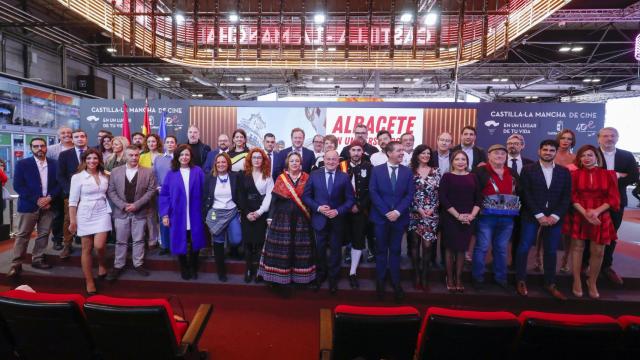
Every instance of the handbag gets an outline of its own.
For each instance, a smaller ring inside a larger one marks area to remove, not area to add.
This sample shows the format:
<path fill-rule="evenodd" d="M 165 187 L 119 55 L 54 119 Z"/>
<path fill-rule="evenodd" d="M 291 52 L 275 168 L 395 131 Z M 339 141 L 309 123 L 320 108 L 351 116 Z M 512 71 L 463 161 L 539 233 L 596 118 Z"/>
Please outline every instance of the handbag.
<path fill-rule="evenodd" d="M 481 215 L 485 215 L 519 216 L 521 204 L 519 197 L 520 196 L 508 194 L 499 194 L 499 190 L 497 185 L 492 177 L 488 177 L 493 187 L 497 194 L 486 196 L 483 201 Z M 512 191 L 515 190 L 515 180 L 512 179 Z"/>

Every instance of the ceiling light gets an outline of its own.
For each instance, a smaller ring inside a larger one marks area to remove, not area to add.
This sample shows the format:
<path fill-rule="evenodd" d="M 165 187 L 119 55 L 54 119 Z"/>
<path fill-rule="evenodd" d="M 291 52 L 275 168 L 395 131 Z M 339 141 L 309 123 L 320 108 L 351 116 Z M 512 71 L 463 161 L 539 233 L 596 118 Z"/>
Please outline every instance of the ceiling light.
<path fill-rule="evenodd" d="M 202 98 L 203 96 L 203 94 L 192 94 L 192 97 Z"/>
<path fill-rule="evenodd" d="M 453 52 L 457 51 L 457 47 L 452 47 L 448 49 L 449 52 Z"/>
<path fill-rule="evenodd" d="M 251 78 L 249 77 L 244 77 L 244 81 L 251 81 Z"/>
<path fill-rule="evenodd" d="M 327 78 L 321 77 L 320 76 L 319 81 L 323 82 L 327 80 L 325 79 Z"/>
<path fill-rule="evenodd" d="M 411 80 L 411 78 L 404 78 L 405 83 L 406 82 L 410 82 Z"/>
<path fill-rule="evenodd" d="M 579 52 L 583 50 L 584 48 L 581 46 L 575 46 L 570 49 L 571 52 Z"/>
<path fill-rule="evenodd" d="M 170 77 L 164 77 L 163 80 L 166 81 L 170 81 Z"/>
<path fill-rule="evenodd" d="M 314 15 L 314 22 L 317 24 L 323 24 L 325 21 L 325 15 L 321 13 Z"/>
<path fill-rule="evenodd" d="M 558 49 L 559 52 L 567 52 L 571 51 L 571 47 L 569 46 L 563 46 Z"/>
<path fill-rule="evenodd" d="M 237 14 L 230 14 L 228 18 L 230 23 L 235 23 L 239 21 L 239 15 Z"/>
<path fill-rule="evenodd" d="M 185 23 L 186 19 L 185 20 L 185 16 L 179 13 L 174 15 L 176 23 L 180 25 Z"/>
<path fill-rule="evenodd" d="M 537 96 L 531 96 L 531 99 L 535 99 L 533 100 L 540 98 Z"/>
<path fill-rule="evenodd" d="M 157 77 L 156 78 L 157 81 L 161 81 L 164 80 L 164 77 L 159 76 Z"/>
<path fill-rule="evenodd" d="M 110 53 L 116 53 L 117 51 L 118 50 L 112 47 L 108 47 L 110 48 L 106 48 L 106 51 Z"/>
<path fill-rule="evenodd" d="M 492 82 L 498 82 L 501 80 L 498 78 L 494 78 L 493 77 Z"/>
<path fill-rule="evenodd" d="M 237 77 L 236 80 L 239 81 L 243 81 L 243 77 Z"/>
<path fill-rule="evenodd" d="M 438 18 L 438 14 L 433 12 L 430 12 L 426 15 L 425 20 L 425 25 L 430 26 L 432 26 L 436 24 Z"/>
<path fill-rule="evenodd" d="M 585 78 L 584 80 L 583 78 L 583 82 L 588 83 L 592 81 L 593 80 L 589 78 Z"/>
<path fill-rule="evenodd" d="M 319 52 L 323 51 L 323 48 L 321 47 L 319 47 L 315 49 L 317 50 L 315 51 Z"/>
<path fill-rule="evenodd" d="M 420 80 L 419 78 L 413 78 L 412 81 L 416 82 Z"/>
<path fill-rule="evenodd" d="M 591 80 L 593 81 L 591 82 L 596 83 L 598 83 L 602 80 L 598 78 L 595 78 Z"/>
<path fill-rule="evenodd" d="M 508 80 L 508 78 L 502 78 L 501 77 L 500 82 L 507 82 Z"/>
<path fill-rule="evenodd" d="M 400 18 L 400 21 L 406 23 L 411 22 L 413 18 L 413 15 L 410 13 L 403 13 Z"/>
<path fill-rule="evenodd" d="M 329 77 L 328 76 L 327 81 L 332 82 L 334 81 L 334 78 L 333 77 Z"/>
<path fill-rule="evenodd" d="M 333 51 L 331 52 L 336 51 L 336 48 L 334 47 L 330 47 L 329 46 L 328 51 Z"/>

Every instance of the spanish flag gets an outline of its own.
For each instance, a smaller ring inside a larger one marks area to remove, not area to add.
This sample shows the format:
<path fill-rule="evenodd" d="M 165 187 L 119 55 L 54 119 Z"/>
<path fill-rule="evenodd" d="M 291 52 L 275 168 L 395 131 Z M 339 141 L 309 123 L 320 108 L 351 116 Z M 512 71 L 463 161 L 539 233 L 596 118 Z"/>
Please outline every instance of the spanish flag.
<path fill-rule="evenodd" d="M 149 112 L 148 99 L 145 99 L 144 118 L 143 125 L 141 126 L 141 130 L 142 134 L 146 137 L 147 136 L 151 133 L 151 130 L 149 118 Z"/>

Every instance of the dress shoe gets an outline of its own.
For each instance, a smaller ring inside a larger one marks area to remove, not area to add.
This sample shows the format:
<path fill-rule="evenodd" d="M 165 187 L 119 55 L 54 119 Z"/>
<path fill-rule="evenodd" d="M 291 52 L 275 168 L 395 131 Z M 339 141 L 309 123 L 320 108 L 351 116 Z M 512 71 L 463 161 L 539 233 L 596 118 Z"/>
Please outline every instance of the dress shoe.
<path fill-rule="evenodd" d="M 7 277 L 10 278 L 17 278 L 20 274 L 22 271 L 22 266 L 19 264 L 15 265 L 12 265 L 7 274 Z"/>
<path fill-rule="evenodd" d="M 159 246 L 159 244 L 157 243 L 153 244 L 151 244 L 147 245 L 147 249 L 150 250 L 154 250 L 158 248 Z"/>
<path fill-rule="evenodd" d="M 59 256 L 60 260 L 65 260 L 69 259 L 70 255 L 72 252 L 72 250 L 71 245 L 65 245 L 62 250 Z"/>
<path fill-rule="evenodd" d="M 378 281 L 376 281 L 376 293 L 377 297 L 379 300 L 383 300 L 384 298 L 385 289 L 384 288 L 384 282 Z"/>
<path fill-rule="evenodd" d="M 250 283 L 252 280 L 252 273 L 250 269 L 247 269 L 245 273 L 244 279 L 245 283 Z"/>
<path fill-rule="evenodd" d="M 566 301 L 568 299 L 567 298 L 563 293 L 558 290 L 556 285 L 554 284 L 552 284 L 546 287 L 547 291 L 551 294 L 551 296 L 558 300 L 562 301 Z"/>
<path fill-rule="evenodd" d="M 516 288 L 517 292 L 520 296 L 527 297 L 528 295 L 528 290 L 525 282 L 523 281 L 518 281 L 517 284 Z"/>
<path fill-rule="evenodd" d="M 337 280 L 333 279 L 332 278 L 329 282 L 329 290 L 331 295 L 335 295 L 336 294 L 338 289 Z"/>
<path fill-rule="evenodd" d="M 610 268 L 603 269 L 602 272 L 609 281 L 614 284 L 620 286 L 622 286 L 624 283 L 623 279 L 611 268 L 609 267 Z"/>
<path fill-rule="evenodd" d="M 349 282 L 351 289 L 357 289 L 359 288 L 359 284 L 356 273 L 349 276 Z"/>
<path fill-rule="evenodd" d="M 115 267 L 111 269 L 107 275 L 106 280 L 109 281 L 113 281 L 117 280 L 122 273 L 123 272 L 123 268 L 115 268 Z"/>
<path fill-rule="evenodd" d="M 62 243 L 60 242 L 55 242 L 53 246 L 53 249 L 57 251 L 59 251 L 63 249 L 64 247 Z"/>
<path fill-rule="evenodd" d="M 32 268 L 43 270 L 47 270 L 52 268 L 52 266 L 44 261 L 44 260 L 40 261 L 36 261 L 31 263 Z"/>
<path fill-rule="evenodd" d="M 405 295 L 403 290 L 401 286 L 399 285 L 395 285 L 394 288 L 394 300 L 399 303 L 400 302 L 403 300 Z"/>
<path fill-rule="evenodd" d="M 344 257 L 344 263 L 346 264 L 350 264 L 351 262 L 351 256 L 350 252 L 347 252 Z"/>
<path fill-rule="evenodd" d="M 142 266 L 134 267 L 134 270 L 140 275 L 144 277 L 148 277 L 150 274 L 151 273 L 147 270 L 141 265 Z"/>

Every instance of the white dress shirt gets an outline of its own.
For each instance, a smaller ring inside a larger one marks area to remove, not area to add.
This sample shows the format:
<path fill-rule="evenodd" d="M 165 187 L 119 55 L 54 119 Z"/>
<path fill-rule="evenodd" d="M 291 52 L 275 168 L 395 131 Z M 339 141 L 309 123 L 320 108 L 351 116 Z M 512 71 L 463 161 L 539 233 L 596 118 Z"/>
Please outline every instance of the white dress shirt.
<path fill-rule="evenodd" d="M 411 160 L 412 154 L 413 153 L 410 153 L 404 152 L 402 162 L 401 164 L 405 166 L 409 166 Z"/>
<path fill-rule="evenodd" d="M 36 162 L 39 172 L 42 189 L 42 197 L 46 197 L 48 193 L 48 164 L 46 158 L 42 161 L 36 158 L 35 157 Z"/>
<path fill-rule="evenodd" d="M 126 176 L 129 182 L 131 182 L 136 175 L 138 171 L 138 167 L 137 166 L 133 168 L 129 167 L 129 165 L 126 165 L 126 171 L 125 169 Z"/>
<path fill-rule="evenodd" d="M 547 187 L 547 189 L 549 189 L 551 185 L 553 173 L 555 166 L 556 166 L 554 162 L 551 163 L 551 166 L 547 166 L 542 162 L 540 162 L 541 167 L 545 180 Z M 537 219 L 543 217 L 544 215 L 543 213 L 539 213 L 534 215 Z M 559 216 L 555 214 L 554 214 L 549 215 L 553 217 L 557 220 L 560 220 Z M 548 206 L 548 202 L 547 204 L 544 206 Z"/>
<path fill-rule="evenodd" d="M 268 177 L 264 180 L 261 173 L 252 172 L 254 183 L 256 188 L 260 194 L 265 196 L 261 204 L 260 208 L 256 211 L 260 216 L 269 210 L 269 208 L 271 201 L 274 184 L 272 177 Z"/>
<path fill-rule="evenodd" d="M 601 149 L 604 156 L 604 162 L 605 160 L 607 170 L 614 170 L 615 162 L 615 156 L 616 152 L 615 148 L 612 152 L 607 152 L 602 149 Z"/>
<path fill-rule="evenodd" d="M 381 165 L 387 162 L 388 158 L 386 154 L 382 151 L 375 153 L 371 155 L 370 159 L 371 165 L 376 166 Z"/>
<path fill-rule="evenodd" d="M 468 169 L 471 170 L 472 168 L 473 163 L 474 159 L 473 145 L 469 147 L 462 146 L 461 149 L 467 154 L 468 158 Z"/>
<path fill-rule="evenodd" d="M 230 182 L 229 174 L 224 175 L 216 177 L 216 185 L 214 193 L 214 202 L 212 207 L 215 209 L 225 209 L 229 210 L 235 208 L 236 205 L 232 198 L 232 194 Z M 226 181 L 220 181 L 226 179 Z"/>

